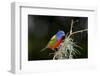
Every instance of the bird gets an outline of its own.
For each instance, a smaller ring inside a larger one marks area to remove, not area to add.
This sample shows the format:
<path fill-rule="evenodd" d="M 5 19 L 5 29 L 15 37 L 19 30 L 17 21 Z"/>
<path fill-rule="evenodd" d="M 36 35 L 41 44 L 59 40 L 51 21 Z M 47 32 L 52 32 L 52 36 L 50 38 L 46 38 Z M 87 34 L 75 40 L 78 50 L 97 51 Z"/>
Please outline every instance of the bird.
<path fill-rule="evenodd" d="M 53 35 L 47 44 L 46 47 L 41 50 L 41 52 L 47 49 L 48 48 L 53 50 L 54 49 L 55 49 L 60 46 L 61 42 L 62 42 L 64 37 L 65 37 L 65 32 L 60 30 L 61 31 L 59 31 L 54 35 Z"/>

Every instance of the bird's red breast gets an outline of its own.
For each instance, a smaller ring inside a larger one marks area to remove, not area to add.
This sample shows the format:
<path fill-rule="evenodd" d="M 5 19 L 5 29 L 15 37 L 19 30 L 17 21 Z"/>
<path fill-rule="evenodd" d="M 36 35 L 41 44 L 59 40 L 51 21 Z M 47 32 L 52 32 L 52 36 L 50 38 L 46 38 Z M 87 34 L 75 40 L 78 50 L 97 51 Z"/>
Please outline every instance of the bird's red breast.
<path fill-rule="evenodd" d="M 60 39 L 55 41 L 53 44 L 49 45 L 48 44 L 48 48 L 57 48 L 60 44 L 62 40 L 62 38 L 60 38 Z"/>

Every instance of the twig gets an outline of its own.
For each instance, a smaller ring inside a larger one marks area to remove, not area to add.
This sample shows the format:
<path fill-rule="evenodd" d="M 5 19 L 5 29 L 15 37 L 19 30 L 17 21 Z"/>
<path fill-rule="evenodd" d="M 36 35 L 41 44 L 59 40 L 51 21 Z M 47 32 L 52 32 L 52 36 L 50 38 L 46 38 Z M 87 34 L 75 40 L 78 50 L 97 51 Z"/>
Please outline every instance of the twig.
<path fill-rule="evenodd" d="M 85 31 L 87 31 L 87 29 L 82 30 L 74 32 L 72 32 L 73 24 L 75 23 L 72 18 L 71 24 L 70 33 L 67 38 L 68 38 L 72 35 L 78 33 Z M 77 20 L 76 22 L 78 22 Z"/>
<path fill-rule="evenodd" d="M 57 55 L 55 54 L 53 58 L 54 61 Z"/>
<path fill-rule="evenodd" d="M 72 33 L 73 23 L 74 23 L 73 18 L 71 22 L 70 34 Z"/>
<path fill-rule="evenodd" d="M 81 30 L 71 33 L 70 36 L 81 32 L 87 31 L 87 29 L 83 29 L 85 30 Z"/>

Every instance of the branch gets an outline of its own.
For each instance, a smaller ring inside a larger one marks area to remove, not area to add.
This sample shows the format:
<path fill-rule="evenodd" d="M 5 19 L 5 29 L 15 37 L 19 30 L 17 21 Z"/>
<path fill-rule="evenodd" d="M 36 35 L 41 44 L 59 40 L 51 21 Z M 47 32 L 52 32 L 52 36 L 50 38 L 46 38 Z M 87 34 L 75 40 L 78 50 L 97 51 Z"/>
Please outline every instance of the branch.
<path fill-rule="evenodd" d="M 74 23 L 73 18 L 71 22 L 70 34 L 72 33 L 73 23 Z"/>
<path fill-rule="evenodd" d="M 86 29 L 78 31 L 72 33 L 71 35 L 75 34 L 86 31 L 88 30 Z"/>
<path fill-rule="evenodd" d="M 68 38 L 73 35 L 81 32 L 87 31 L 89 29 L 85 29 L 83 30 L 77 31 L 70 34 L 69 35 L 67 38 Z"/>

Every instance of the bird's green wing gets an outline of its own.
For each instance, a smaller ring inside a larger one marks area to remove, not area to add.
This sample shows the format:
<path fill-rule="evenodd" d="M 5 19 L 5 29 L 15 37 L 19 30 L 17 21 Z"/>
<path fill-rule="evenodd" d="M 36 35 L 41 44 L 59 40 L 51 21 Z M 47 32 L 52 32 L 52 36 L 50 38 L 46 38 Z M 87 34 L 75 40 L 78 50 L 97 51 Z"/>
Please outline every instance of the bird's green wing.
<path fill-rule="evenodd" d="M 54 35 L 50 40 L 48 44 L 49 45 L 53 44 L 56 40 L 56 35 Z"/>

